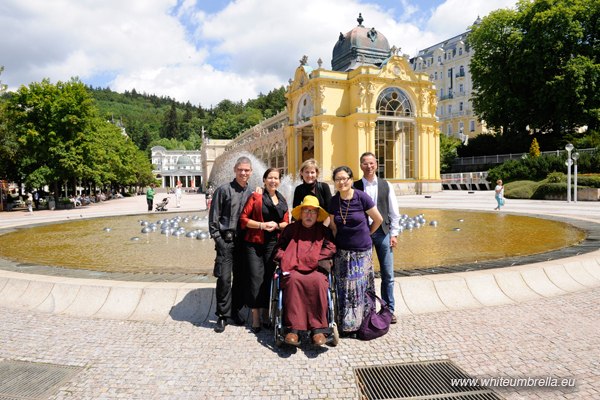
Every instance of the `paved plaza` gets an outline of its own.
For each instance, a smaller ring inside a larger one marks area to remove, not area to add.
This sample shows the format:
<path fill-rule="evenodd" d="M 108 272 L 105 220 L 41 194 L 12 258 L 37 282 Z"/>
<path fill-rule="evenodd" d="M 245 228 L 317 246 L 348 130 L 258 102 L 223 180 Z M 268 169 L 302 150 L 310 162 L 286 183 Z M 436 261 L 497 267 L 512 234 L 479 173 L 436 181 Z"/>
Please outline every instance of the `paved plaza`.
<path fill-rule="evenodd" d="M 50 399 L 359 399 L 360 394 L 353 371 L 359 367 L 448 359 L 472 377 L 573 379 L 576 386 L 563 388 L 517 387 L 493 387 L 494 392 L 507 399 L 600 399 L 600 321 L 600 256 L 597 251 L 589 254 L 571 257 L 563 263 L 551 263 L 498 270 L 397 279 L 396 297 L 402 297 L 399 321 L 385 337 L 369 342 L 343 338 L 337 347 L 275 348 L 270 332 L 251 333 L 248 327 L 228 326 L 223 334 L 213 332 L 214 316 L 209 312 L 213 307 L 204 305 L 206 315 L 200 318 L 173 318 L 174 314 L 142 313 L 138 307 L 127 317 L 111 314 L 86 316 L 77 312 L 44 311 L 23 297 L 35 297 L 34 291 L 56 290 L 57 282 L 48 290 L 44 285 L 55 278 L 0 270 L 0 363 L 13 360 L 81 367 Z M 0 229 L 9 229 L 23 225 L 108 215 L 124 215 L 145 211 L 145 198 L 137 196 L 74 210 L 0 213 Z M 600 204 L 587 202 L 574 203 L 542 201 L 509 200 L 504 213 L 554 216 L 600 224 Z M 492 211 L 495 205 L 492 192 L 446 192 L 429 196 L 415 195 L 399 197 L 399 207 L 460 209 Z M 207 290 L 197 297 L 203 301 L 212 296 L 211 283 L 158 284 L 165 295 L 170 287 L 180 295 L 190 286 Z M 203 195 L 187 194 L 177 212 L 197 211 L 204 208 Z M 80 279 L 81 288 L 111 285 L 102 280 Z M 209 256 L 199 255 L 199 263 L 213 263 Z M 18 284 L 28 280 L 17 300 Z"/>

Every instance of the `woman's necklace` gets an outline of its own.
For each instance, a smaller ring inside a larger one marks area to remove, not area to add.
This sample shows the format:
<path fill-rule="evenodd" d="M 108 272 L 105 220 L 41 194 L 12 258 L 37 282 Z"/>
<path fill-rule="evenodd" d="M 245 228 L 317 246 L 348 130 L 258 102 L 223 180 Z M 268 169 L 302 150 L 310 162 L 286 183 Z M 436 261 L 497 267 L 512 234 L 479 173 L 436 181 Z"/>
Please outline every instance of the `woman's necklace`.
<path fill-rule="evenodd" d="M 345 215 L 342 209 L 342 198 L 341 193 L 339 198 L 340 210 L 340 216 L 344 225 L 346 225 L 347 218 L 350 204 L 351 199 L 349 200 L 344 200 L 348 202 L 347 203 L 345 213 Z"/>

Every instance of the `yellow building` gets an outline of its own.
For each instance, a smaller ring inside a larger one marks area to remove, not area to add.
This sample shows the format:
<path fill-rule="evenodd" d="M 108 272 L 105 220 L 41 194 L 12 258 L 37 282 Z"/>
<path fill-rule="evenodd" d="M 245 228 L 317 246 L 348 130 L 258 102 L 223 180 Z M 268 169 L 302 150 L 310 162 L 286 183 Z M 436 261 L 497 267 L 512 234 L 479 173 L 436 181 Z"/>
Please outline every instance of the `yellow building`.
<path fill-rule="evenodd" d="M 379 162 L 378 175 L 394 182 L 398 192 L 415 193 L 441 191 L 439 137 L 438 124 L 435 113 L 437 104 L 436 90 L 428 75 L 414 72 L 406 55 L 400 55 L 398 49 L 390 47 L 385 36 L 375 29 L 362 26 L 363 18 L 359 15 L 357 26 L 344 35 L 340 35 L 333 51 L 332 70 L 322 69 L 322 61 L 318 60 L 318 68 L 314 69 L 307 65 L 306 56 L 301 60 L 287 91 L 287 110 L 289 123 L 284 129 L 286 144 L 288 172 L 296 172 L 304 160 L 314 157 L 323 169 L 325 180 L 331 181 L 330 171 L 339 166 L 347 164 L 354 172 L 356 178 L 360 177 L 359 158 L 362 153 L 368 151 L 375 153 Z"/>

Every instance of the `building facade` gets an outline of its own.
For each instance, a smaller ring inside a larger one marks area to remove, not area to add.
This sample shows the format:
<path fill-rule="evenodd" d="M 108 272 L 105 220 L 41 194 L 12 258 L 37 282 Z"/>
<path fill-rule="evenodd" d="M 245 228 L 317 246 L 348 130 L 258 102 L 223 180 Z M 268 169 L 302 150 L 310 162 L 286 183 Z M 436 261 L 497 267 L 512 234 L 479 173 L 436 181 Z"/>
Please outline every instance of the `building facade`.
<path fill-rule="evenodd" d="M 448 136 L 456 137 L 465 142 L 470 138 L 482 133 L 487 133 L 485 123 L 479 120 L 474 113 L 471 100 L 473 88 L 469 66 L 473 53 L 466 42 L 470 29 L 463 33 L 419 51 L 417 56 L 410 60 L 412 67 L 415 72 L 427 74 L 436 87 L 438 101 L 436 115 L 439 120 L 440 131 Z M 475 26 L 480 23 L 479 17 L 474 23 Z"/>
<path fill-rule="evenodd" d="M 151 148 L 151 159 L 154 175 L 161 180 L 161 188 L 174 188 L 179 180 L 184 188 L 194 189 L 202 187 L 203 183 L 202 174 L 202 160 L 201 151 L 175 150 L 167 150 L 161 146 L 155 146 Z"/>
<path fill-rule="evenodd" d="M 320 59 L 316 69 L 311 68 L 303 57 L 287 90 L 287 105 L 289 124 L 286 129 L 288 167 L 296 172 L 305 159 L 315 158 L 326 173 L 342 165 L 347 165 L 359 176 L 359 156 L 368 150 L 377 156 L 379 167 L 378 175 L 395 183 L 401 191 L 421 193 L 441 190 L 440 172 L 439 134 L 435 113 L 437 102 L 435 89 L 428 75 L 413 71 L 407 55 L 401 55 L 395 46 L 391 47 L 383 34 L 375 29 L 364 26 L 362 16 L 358 15 L 358 25 L 346 34 L 340 34 L 333 50 L 332 70 L 323 69 Z"/>
<path fill-rule="evenodd" d="M 391 181 L 399 194 L 441 191 L 439 132 L 436 111 L 437 101 L 436 90 L 428 74 L 413 71 L 407 55 L 401 55 L 396 47 L 390 47 L 386 37 L 374 28 L 365 27 L 359 14 L 358 25 L 344 35 L 340 33 L 333 48 L 332 69 L 323 68 L 323 63 L 319 58 L 316 68 L 309 66 L 307 58 L 303 57 L 287 87 L 285 111 L 243 133 L 228 145 L 223 160 L 231 151 L 248 151 L 263 161 L 266 165 L 282 168 L 285 174 L 295 175 L 305 160 L 315 158 L 321 167 L 323 180 L 331 182 L 331 172 L 338 166 L 347 165 L 360 177 L 359 157 L 368 150 L 376 155 L 379 165 L 378 175 Z"/>

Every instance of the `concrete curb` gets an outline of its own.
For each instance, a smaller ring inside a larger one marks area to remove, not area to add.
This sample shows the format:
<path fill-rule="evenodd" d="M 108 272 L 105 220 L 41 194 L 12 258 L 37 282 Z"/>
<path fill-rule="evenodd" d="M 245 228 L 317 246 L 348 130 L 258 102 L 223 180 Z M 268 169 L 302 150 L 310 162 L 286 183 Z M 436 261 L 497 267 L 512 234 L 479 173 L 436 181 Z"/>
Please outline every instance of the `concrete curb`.
<path fill-rule="evenodd" d="M 157 283 L 84 279 L 47 276 L 0 270 L 0 301 L 4 306 L 17 309 L 34 309 L 40 311 L 80 317 L 163 322 L 170 321 L 207 322 L 214 314 L 214 284 L 192 283 Z M 397 315 L 408 315 L 510 304 L 581 291 L 600 286 L 600 251 L 551 262 L 489 270 L 449 274 L 396 278 L 395 293 Z"/>

